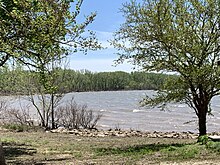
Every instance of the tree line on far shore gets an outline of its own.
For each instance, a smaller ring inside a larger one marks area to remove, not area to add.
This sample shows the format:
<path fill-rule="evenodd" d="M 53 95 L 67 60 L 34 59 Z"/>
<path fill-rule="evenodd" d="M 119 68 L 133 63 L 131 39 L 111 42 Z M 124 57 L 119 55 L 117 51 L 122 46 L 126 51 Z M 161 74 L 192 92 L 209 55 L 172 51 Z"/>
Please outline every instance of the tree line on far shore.
<path fill-rule="evenodd" d="M 78 71 L 70 69 L 55 68 L 57 69 L 53 69 L 53 75 L 55 78 L 53 84 L 57 88 L 59 88 L 55 90 L 59 93 L 79 92 L 94 91 L 104 91 L 127 90 L 156 90 L 160 89 L 167 79 L 167 78 L 174 77 L 173 75 L 160 74 L 156 73 L 152 73 L 138 72 L 136 71 L 129 73 L 121 71 L 109 72 L 93 72 L 86 70 L 82 70 Z M 13 69 L 6 67 L 0 69 L 0 95 L 21 94 L 27 94 L 30 88 L 35 89 L 38 83 L 39 79 L 40 73 L 27 70 L 24 70 L 22 67 L 18 66 Z"/>

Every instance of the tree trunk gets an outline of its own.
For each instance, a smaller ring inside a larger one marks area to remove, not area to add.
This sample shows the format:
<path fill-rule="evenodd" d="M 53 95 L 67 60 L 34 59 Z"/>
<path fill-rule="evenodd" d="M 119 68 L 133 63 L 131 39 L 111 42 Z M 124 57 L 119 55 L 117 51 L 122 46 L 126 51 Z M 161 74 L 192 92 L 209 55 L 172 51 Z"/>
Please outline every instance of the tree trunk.
<path fill-rule="evenodd" d="M 208 106 L 203 106 L 202 108 L 198 110 L 199 114 L 198 113 L 199 125 L 199 136 L 207 135 L 206 134 L 206 118 L 208 110 Z"/>
<path fill-rule="evenodd" d="M 2 143 L 0 143 L 0 165 L 6 165 L 4 155 Z"/>
<path fill-rule="evenodd" d="M 200 116 L 199 119 L 199 136 L 206 135 L 206 116 Z"/>
<path fill-rule="evenodd" d="M 51 117 L 52 125 L 52 129 L 55 129 L 55 124 L 54 111 L 54 94 L 51 94 Z"/>

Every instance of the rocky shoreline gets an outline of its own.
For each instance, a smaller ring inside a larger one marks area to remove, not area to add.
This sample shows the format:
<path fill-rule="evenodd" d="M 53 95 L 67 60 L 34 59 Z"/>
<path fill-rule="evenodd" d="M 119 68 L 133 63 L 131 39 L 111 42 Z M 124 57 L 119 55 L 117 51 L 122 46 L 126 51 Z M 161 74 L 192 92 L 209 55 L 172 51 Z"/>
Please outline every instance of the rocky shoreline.
<path fill-rule="evenodd" d="M 152 132 L 145 132 L 134 130 L 116 130 L 112 129 L 106 130 L 98 130 L 94 129 L 90 130 L 86 129 L 74 129 L 70 130 L 64 128 L 60 128 L 52 130 L 46 132 L 59 133 L 73 134 L 77 136 L 90 137 L 105 137 L 109 136 L 122 137 L 132 137 L 134 136 L 139 137 L 158 138 L 167 138 L 186 139 L 194 139 L 198 138 L 198 134 L 196 134 L 192 132 L 173 132 L 175 131 L 169 132 L 160 132 L 156 131 Z M 220 135 L 220 133 L 219 133 L 214 132 L 209 135 Z"/>
<path fill-rule="evenodd" d="M 55 133 L 72 134 L 77 136 L 88 137 L 138 137 L 157 138 L 165 138 L 184 139 L 197 139 L 199 135 L 198 133 L 190 132 L 191 131 L 185 132 L 177 132 L 173 131 L 169 132 L 163 132 L 159 131 L 147 132 L 136 130 L 131 130 L 111 129 L 107 130 L 89 129 L 67 129 L 63 127 L 61 127 L 56 129 L 50 130 L 45 130 L 47 131 L 40 129 L 34 131 L 42 131 L 48 133 Z M 19 130 L 12 130 L 0 127 L 0 131 L 5 132 L 11 131 L 20 132 Z M 220 136 L 220 132 L 213 132 L 206 134 L 209 136 Z M 31 133 L 33 131 L 32 129 Z"/>

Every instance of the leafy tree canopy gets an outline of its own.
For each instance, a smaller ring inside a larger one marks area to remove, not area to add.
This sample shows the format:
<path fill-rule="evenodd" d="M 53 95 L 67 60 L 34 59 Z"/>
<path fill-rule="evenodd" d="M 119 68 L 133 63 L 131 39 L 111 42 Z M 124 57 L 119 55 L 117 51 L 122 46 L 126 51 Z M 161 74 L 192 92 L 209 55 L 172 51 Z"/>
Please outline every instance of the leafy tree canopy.
<path fill-rule="evenodd" d="M 84 22 L 80 23 L 77 20 L 83 0 L 0 0 L 0 66 L 4 66 L 8 61 L 13 60 L 32 67 L 37 68 L 41 75 L 41 81 L 48 90 L 52 89 L 51 85 L 48 86 L 48 79 L 44 76 L 47 69 L 47 64 L 60 59 L 70 53 L 68 47 L 71 47 L 72 52 L 82 51 L 87 52 L 88 49 L 93 49 L 101 48 L 97 41 L 93 32 L 89 31 L 88 35 L 83 35 L 88 25 L 93 22 L 96 14 L 94 13 L 86 17 Z M 73 12 L 70 12 L 70 5 L 74 6 Z M 4 158 L 1 157 L 2 163 Z"/>
<path fill-rule="evenodd" d="M 100 49 L 101 47 L 96 38 L 95 33 L 87 30 L 87 26 L 93 22 L 96 15 L 96 13 L 91 13 L 90 15 L 86 16 L 84 22 L 79 22 L 80 10 L 83 0 L 0 0 L 0 66 L 3 66 L 7 62 L 11 60 L 18 62 L 32 68 L 35 68 L 35 71 L 39 72 L 40 80 L 47 93 L 49 90 L 51 94 L 55 90 L 51 82 L 53 78 L 47 75 L 54 69 L 53 64 L 65 57 L 71 53 L 75 53 L 79 51 L 86 53 L 89 49 L 92 50 Z"/>
<path fill-rule="evenodd" d="M 143 4 L 132 1 L 123 5 L 122 11 L 126 20 L 115 34 L 114 40 L 112 43 L 119 51 L 120 58 L 117 60 L 120 62 L 129 59 L 135 64 L 142 66 L 147 71 L 165 71 L 178 73 L 178 78 L 173 79 L 164 85 L 163 90 L 160 90 L 155 98 L 146 98 L 142 103 L 149 105 L 165 105 L 169 102 L 184 102 L 194 109 L 199 119 L 199 129 L 200 135 L 206 134 L 206 116 L 210 109 L 210 102 L 213 97 L 220 94 L 220 71 L 217 64 L 219 59 L 220 51 L 220 14 L 220 3 L 216 0 L 143 0 Z"/>
<path fill-rule="evenodd" d="M 86 27 L 94 21 L 96 14 L 94 13 L 86 17 L 84 22 L 78 22 L 77 19 L 80 13 L 80 10 L 83 0 L 0 0 L 0 66 L 2 66 L 11 59 L 15 59 L 15 60 L 34 67 L 40 68 L 52 60 L 57 60 L 71 52 L 69 46 L 73 52 L 82 51 L 87 52 L 88 48 L 95 50 L 101 46 L 98 44 L 94 33 L 90 31 L 86 32 Z M 70 6 L 73 7 L 73 12 L 70 11 Z M 88 33 L 84 35 L 85 32 Z"/>

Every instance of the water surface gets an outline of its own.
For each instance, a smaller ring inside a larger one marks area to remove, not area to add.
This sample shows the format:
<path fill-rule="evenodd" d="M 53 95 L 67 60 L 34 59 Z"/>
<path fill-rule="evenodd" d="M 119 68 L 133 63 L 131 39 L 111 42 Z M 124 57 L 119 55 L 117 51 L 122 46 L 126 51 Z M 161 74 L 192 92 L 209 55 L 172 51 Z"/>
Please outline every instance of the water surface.
<path fill-rule="evenodd" d="M 71 99 L 73 96 L 78 104 L 86 104 L 88 107 L 96 112 L 100 112 L 103 113 L 103 117 L 101 119 L 98 124 L 98 128 L 105 129 L 113 128 L 130 129 L 135 129 L 145 131 L 187 131 L 198 132 L 197 128 L 197 118 L 193 110 L 184 104 L 170 104 L 166 111 L 162 111 L 158 108 L 140 107 L 139 102 L 145 95 L 153 96 L 154 91 L 148 90 L 135 90 L 133 91 L 113 91 L 91 92 L 78 92 L 70 93 L 66 94 L 62 101 L 64 103 Z M 207 121 L 207 128 L 208 132 L 219 131 L 220 133 L 220 97 L 218 96 L 212 100 L 212 112 L 214 116 L 208 116 Z M 16 103 L 14 98 L 11 105 L 18 106 L 18 98 Z M 33 107 L 30 107 L 33 116 L 37 117 L 36 113 L 33 109 Z M 22 99 L 22 104 L 28 105 L 28 100 Z M 189 121 L 193 121 L 189 123 Z"/>
<path fill-rule="evenodd" d="M 110 128 L 135 129 L 147 131 L 187 131 L 198 132 L 197 127 L 198 129 L 197 117 L 192 109 L 190 109 L 187 105 L 183 104 L 170 104 L 165 112 L 158 108 L 140 107 L 139 101 L 147 95 L 151 96 L 156 92 L 149 90 L 136 90 L 134 91 L 110 91 L 96 92 L 74 93 L 67 94 L 64 99 L 67 100 L 74 95 L 76 102 L 82 104 L 87 104 L 89 108 L 93 109 L 95 111 L 100 111 L 104 114 L 99 124 L 99 128 Z M 207 121 L 207 129 L 209 132 L 216 131 L 220 131 L 220 114 L 218 110 L 220 110 L 220 96 L 213 98 L 212 105 L 213 110 L 212 112 L 214 116 L 208 116 Z"/>

